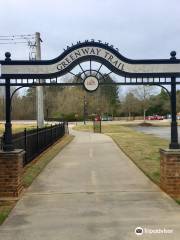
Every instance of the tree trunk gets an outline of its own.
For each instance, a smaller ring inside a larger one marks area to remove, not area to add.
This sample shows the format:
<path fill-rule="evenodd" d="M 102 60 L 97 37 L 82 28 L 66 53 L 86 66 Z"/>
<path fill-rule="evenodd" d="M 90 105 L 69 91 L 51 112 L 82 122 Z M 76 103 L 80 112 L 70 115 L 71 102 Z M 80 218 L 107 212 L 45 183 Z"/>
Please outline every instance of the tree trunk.
<path fill-rule="evenodd" d="M 146 109 L 143 110 L 144 118 L 144 123 L 146 119 Z"/>
<path fill-rule="evenodd" d="M 129 122 L 131 119 L 131 112 L 129 112 Z"/>

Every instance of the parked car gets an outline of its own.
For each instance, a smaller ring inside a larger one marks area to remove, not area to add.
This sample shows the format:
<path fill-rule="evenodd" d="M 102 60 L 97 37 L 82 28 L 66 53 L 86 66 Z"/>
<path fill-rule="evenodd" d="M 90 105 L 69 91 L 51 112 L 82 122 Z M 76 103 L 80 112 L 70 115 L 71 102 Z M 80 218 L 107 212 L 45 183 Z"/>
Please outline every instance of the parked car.
<path fill-rule="evenodd" d="M 146 120 L 163 120 L 165 118 L 162 116 L 158 115 L 154 115 L 152 116 L 148 116 L 147 115 Z"/>
<path fill-rule="evenodd" d="M 162 116 L 156 115 L 156 119 L 159 120 L 163 120 L 165 118 Z"/>
<path fill-rule="evenodd" d="M 148 120 L 154 120 L 154 116 L 146 116 L 145 119 Z"/>
<path fill-rule="evenodd" d="M 112 121 L 112 116 L 102 116 L 101 120 L 104 121 Z"/>

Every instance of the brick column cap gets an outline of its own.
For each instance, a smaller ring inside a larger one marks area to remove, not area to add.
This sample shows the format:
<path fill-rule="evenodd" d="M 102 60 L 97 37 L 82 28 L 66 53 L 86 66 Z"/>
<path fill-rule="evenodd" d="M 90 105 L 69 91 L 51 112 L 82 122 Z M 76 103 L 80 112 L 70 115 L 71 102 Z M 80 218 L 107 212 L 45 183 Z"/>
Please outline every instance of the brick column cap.
<path fill-rule="evenodd" d="M 168 149 L 159 149 L 160 153 L 167 155 L 180 155 L 180 149 L 170 149 L 166 148 Z"/>
<path fill-rule="evenodd" d="M 24 149 L 15 149 L 12 151 L 6 151 L 0 150 L 0 154 L 3 155 L 3 154 L 5 155 L 9 154 L 8 155 L 20 154 L 24 154 L 25 153 Z"/>

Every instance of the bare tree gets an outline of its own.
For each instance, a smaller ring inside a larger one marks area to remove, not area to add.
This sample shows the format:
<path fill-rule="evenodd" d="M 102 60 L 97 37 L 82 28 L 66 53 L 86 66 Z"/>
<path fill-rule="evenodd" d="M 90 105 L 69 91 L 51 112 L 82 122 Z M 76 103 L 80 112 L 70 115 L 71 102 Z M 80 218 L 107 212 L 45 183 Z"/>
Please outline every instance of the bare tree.
<path fill-rule="evenodd" d="M 122 103 L 122 111 L 128 113 L 129 120 L 131 120 L 132 113 L 133 113 L 137 112 L 138 108 L 137 107 L 139 103 L 139 101 L 134 95 L 132 92 L 128 92 L 123 102 Z"/>
<path fill-rule="evenodd" d="M 139 101 L 141 109 L 143 110 L 143 114 L 144 122 L 146 117 L 146 112 L 150 105 L 149 98 L 150 100 L 150 98 L 154 93 L 156 88 L 153 86 L 147 86 L 143 85 L 132 89 L 132 91 L 134 94 L 140 101 Z"/>

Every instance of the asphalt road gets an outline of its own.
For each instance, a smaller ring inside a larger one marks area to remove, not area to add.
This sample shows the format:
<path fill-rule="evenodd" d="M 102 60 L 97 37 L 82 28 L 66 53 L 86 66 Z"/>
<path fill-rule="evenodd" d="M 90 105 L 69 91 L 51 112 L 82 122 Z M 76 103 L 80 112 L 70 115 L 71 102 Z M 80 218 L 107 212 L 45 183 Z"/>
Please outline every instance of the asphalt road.
<path fill-rule="evenodd" d="M 140 126 L 136 127 L 132 127 L 138 131 L 140 131 L 148 134 L 152 134 L 161 138 L 163 138 L 169 140 L 170 140 L 171 134 L 170 130 L 171 131 L 170 127 L 145 127 Z M 178 132 L 179 134 L 178 139 L 180 142 L 180 127 L 178 127 Z"/>
<path fill-rule="evenodd" d="M 162 240 L 160 239 L 176 240 L 180 240 L 180 207 L 145 176 L 119 149 L 110 137 L 100 134 L 76 132 L 76 137 L 65 149 L 58 154 L 38 177 L 31 186 L 18 203 L 6 221 L 0 228 L 0 240 L 104 240 L 124 240 L 145 239 Z M 145 230 L 154 230 L 159 229 L 163 231 L 164 229 L 172 231 L 171 233 L 145 233 L 140 237 L 134 233 L 136 227 L 140 226 Z"/>

